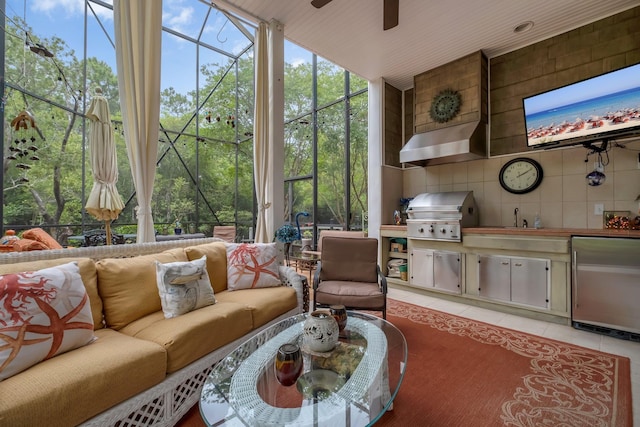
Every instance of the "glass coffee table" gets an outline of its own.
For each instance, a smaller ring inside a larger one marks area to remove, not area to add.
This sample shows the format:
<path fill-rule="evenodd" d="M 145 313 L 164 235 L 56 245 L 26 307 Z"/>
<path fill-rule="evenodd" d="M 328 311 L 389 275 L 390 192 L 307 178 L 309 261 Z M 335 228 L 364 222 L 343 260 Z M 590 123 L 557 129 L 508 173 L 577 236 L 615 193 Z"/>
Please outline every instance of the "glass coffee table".
<path fill-rule="evenodd" d="M 374 424 L 391 407 L 404 376 L 407 354 L 407 345 L 403 334 L 392 324 L 378 317 L 360 312 L 349 311 L 347 324 L 334 351 L 323 353 L 316 353 L 307 349 L 303 339 L 303 325 L 309 313 L 297 315 L 284 320 L 262 331 L 237 348 L 215 365 L 204 384 L 200 401 L 201 415 L 208 426 L 365 426 Z M 285 343 L 297 343 L 302 350 L 304 365 L 302 374 L 294 385 L 285 388 L 276 380 L 274 361 L 278 348 Z"/>

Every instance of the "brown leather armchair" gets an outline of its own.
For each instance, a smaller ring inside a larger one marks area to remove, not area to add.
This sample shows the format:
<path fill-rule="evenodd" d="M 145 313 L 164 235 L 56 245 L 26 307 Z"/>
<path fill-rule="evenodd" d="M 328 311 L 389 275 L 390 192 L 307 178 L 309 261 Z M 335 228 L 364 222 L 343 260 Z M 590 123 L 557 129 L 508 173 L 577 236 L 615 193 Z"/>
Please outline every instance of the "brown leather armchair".
<path fill-rule="evenodd" d="M 349 309 L 382 311 L 382 316 L 386 320 L 386 308 L 387 286 L 386 279 L 382 274 L 377 262 L 378 248 L 378 240 L 374 238 L 331 237 L 327 236 L 323 239 L 321 258 L 313 280 L 314 297 L 313 302 L 313 308 L 340 304 Z"/>
<path fill-rule="evenodd" d="M 361 238 L 366 237 L 364 231 L 355 231 L 333 230 L 321 230 L 319 236 L 317 244 L 317 251 L 305 250 L 302 251 L 303 254 L 311 255 L 320 256 L 322 249 L 322 242 L 324 237 L 350 237 Z"/>
<path fill-rule="evenodd" d="M 213 237 L 216 237 L 228 242 L 232 243 L 236 241 L 236 226 L 214 226 L 213 231 Z"/>

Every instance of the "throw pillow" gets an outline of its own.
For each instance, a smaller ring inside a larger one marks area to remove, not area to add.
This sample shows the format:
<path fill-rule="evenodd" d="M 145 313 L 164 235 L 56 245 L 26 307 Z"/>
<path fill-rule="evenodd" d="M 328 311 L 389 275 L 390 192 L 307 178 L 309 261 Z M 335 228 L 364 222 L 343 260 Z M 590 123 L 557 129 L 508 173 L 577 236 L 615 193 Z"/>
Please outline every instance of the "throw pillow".
<path fill-rule="evenodd" d="M 46 245 L 41 242 L 31 239 L 23 238 L 21 239 L 15 240 L 11 243 L 15 251 L 26 251 L 43 250 L 47 250 L 49 249 Z"/>
<path fill-rule="evenodd" d="M 94 338 L 92 316 L 89 299 L 81 278 L 77 261 L 33 272 L 24 272 L 0 276 L 0 380 L 8 378 L 42 361 L 92 342 Z"/>
<path fill-rule="evenodd" d="M 33 228 L 25 231 L 21 234 L 23 239 L 29 239 L 37 241 L 45 245 L 49 249 L 63 249 L 63 247 L 49 234 L 41 228 Z"/>
<path fill-rule="evenodd" d="M 206 267 L 206 255 L 199 259 L 187 262 L 173 262 L 164 264 L 156 261 L 157 284 L 159 291 L 164 317 L 169 319 L 209 305 L 215 304 L 216 300 L 210 282 Z"/>
<path fill-rule="evenodd" d="M 232 243 L 234 244 L 227 244 L 227 271 L 228 289 L 232 290 L 281 286 L 279 275 L 278 250 L 275 243 L 258 244 L 248 244 L 244 243 L 240 244 Z"/>

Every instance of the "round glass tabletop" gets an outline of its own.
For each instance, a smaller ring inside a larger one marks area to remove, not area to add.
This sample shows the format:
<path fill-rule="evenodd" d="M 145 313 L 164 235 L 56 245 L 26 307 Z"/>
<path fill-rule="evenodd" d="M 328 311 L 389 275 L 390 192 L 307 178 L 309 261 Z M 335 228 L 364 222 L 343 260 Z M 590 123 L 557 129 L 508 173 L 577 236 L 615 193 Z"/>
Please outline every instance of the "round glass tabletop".
<path fill-rule="evenodd" d="M 334 427 L 338 425 L 364 426 L 373 424 L 390 408 L 400 386 L 405 370 L 407 347 L 403 334 L 392 324 L 378 317 L 364 313 L 349 311 L 347 325 L 342 333 L 338 345 L 329 353 L 316 353 L 306 348 L 303 337 L 303 326 L 308 317 L 308 313 L 293 316 L 269 327 L 248 340 L 215 365 L 203 387 L 200 403 L 201 416 L 209 426 L 253 426 L 260 425 L 287 426 L 324 425 Z M 289 343 L 297 344 L 302 350 L 303 367 L 300 377 L 289 386 L 283 386 L 276 380 L 275 359 L 279 347 Z"/>

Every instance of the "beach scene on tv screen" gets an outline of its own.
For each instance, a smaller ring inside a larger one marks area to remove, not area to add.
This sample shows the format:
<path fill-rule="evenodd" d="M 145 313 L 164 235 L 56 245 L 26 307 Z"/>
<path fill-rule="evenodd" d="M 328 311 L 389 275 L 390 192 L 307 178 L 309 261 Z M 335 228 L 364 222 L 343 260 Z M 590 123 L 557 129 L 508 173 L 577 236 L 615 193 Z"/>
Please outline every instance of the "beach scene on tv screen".
<path fill-rule="evenodd" d="M 527 133 L 527 145 L 532 146 L 564 142 L 572 139 L 583 140 L 591 135 L 605 136 L 607 132 L 613 135 L 632 128 L 638 128 L 640 133 L 640 64 L 528 98 L 523 100 Z"/>

